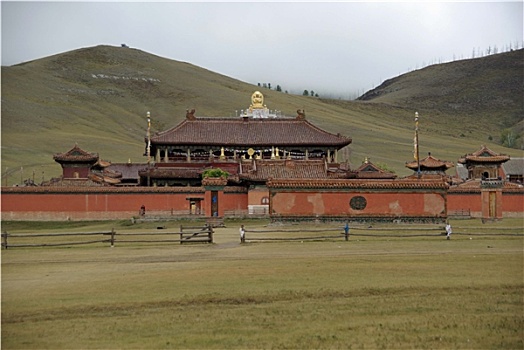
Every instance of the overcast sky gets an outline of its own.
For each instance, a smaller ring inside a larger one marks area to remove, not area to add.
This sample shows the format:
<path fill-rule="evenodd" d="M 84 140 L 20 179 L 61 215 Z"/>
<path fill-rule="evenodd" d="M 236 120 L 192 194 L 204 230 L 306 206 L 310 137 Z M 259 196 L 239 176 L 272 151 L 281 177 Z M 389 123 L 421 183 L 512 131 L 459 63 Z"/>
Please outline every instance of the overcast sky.
<path fill-rule="evenodd" d="M 193 64 L 250 83 L 271 83 L 291 92 L 313 90 L 321 95 L 336 93 L 343 96 L 365 91 L 377 86 L 385 80 L 428 64 L 472 57 L 473 50 L 485 53 L 489 47 L 503 51 L 523 44 L 523 2 L 266 2 L 15 2 L 1 1 L 1 65 L 12 65 L 80 48 L 104 44 L 118 46 L 122 44 L 164 57 Z"/>

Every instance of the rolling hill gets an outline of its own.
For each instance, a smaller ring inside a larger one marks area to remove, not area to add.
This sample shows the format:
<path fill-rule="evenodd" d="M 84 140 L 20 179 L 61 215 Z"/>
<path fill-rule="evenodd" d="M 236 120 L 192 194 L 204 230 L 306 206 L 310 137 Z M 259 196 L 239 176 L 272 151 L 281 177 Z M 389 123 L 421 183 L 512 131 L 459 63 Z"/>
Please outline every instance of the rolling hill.
<path fill-rule="evenodd" d="M 170 60 L 135 49 L 102 45 L 80 49 L 9 67 L 2 67 L 2 185 L 17 183 L 23 178 L 34 176 L 36 182 L 61 174 L 61 168 L 51 159 L 54 153 L 67 151 L 76 143 L 85 150 L 99 153 L 101 158 L 114 162 L 144 162 L 143 152 L 147 110 L 151 112 L 153 131 L 161 131 L 175 125 L 185 118 L 185 110 L 195 108 L 197 116 L 233 116 L 249 106 L 252 92 L 260 89 L 265 96 L 265 104 L 272 110 L 280 110 L 283 115 L 294 116 L 297 109 L 305 109 L 308 120 L 329 131 L 352 137 L 354 142 L 344 154 L 356 168 L 366 156 L 374 162 L 385 164 L 400 175 L 410 174 L 403 164 L 412 160 L 414 116 L 416 110 L 420 115 L 420 154 L 431 151 L 434 156 L 454 162 L 459 156 L 477 150 L 483 143 L 496 151 L 522 157 L 521 151 L 496 145 L 502 130 L 522 124 L 524 114 L 523 99 L 523 50 L 432 66 L 388 80 L 356 101 L 344 101 L 292 95 L 265 89 L 218 74 L 185 62 Z"/>

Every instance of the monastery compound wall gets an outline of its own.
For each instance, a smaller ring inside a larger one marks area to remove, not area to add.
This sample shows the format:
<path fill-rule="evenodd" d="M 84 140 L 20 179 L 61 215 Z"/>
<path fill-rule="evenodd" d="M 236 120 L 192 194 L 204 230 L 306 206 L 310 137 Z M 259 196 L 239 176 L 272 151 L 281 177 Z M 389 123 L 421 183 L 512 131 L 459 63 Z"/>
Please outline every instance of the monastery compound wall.
<path fill-rule="evenodd" d="M 228 186 L 222 187 L 206 187 L 116 188 L 112 187 L 96 188 L 76 188 L 14 187 L 2 188 L 2 220 L 60 221 L 65 220 L 100 220 L 129 219 L 140 216 L 140 209 L 144 205 L 147 217 L 223 217 L 243 215 L 249 216 L 248 206 L 255 207 L 260 204 L 263 197 L 269 197 L 270 202 L 268 211 L 273 219 L 300 220 L 314 219 L 349 220 L 371 220 L 442 221 L 458 212 L 468 212 L 471 217 L 482 218 L 524 217 L 524 191 L 471 192 L 467 193 L 448 191 L 446 184 L 437 185 L 433 184 L 404 186 L 401 190 L 385 185 L 374 188 L 351 188 L 346 180 L 345 186 L 333 189 L 333 180 L 326 186 L 314 188 L 300 188 L 291 180 L 268 184 L 269 191 L 248 192 L 245 188 Z M 215 191 L 218 205 L 216 212 L 212 212 L 213 193 Z M 197 210 L 191 206 L 195 199 L 201 203 Z M 490 204 L 490 193 L 495 193 L 495 204 Z"/>

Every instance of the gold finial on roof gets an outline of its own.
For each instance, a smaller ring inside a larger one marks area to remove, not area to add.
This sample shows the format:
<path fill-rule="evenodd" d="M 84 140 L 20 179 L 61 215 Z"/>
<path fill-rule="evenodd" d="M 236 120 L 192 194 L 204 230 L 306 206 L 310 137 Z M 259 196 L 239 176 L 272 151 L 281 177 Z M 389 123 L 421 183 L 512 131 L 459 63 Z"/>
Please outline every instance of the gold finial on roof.
<path fill-rule="evenodd" d="M 252 103 L 250 107 L 256 109 L 260 109 L 264 108 L 263 101 L 264 103 L 264 97 L 262 93 L 258 91 L 255 91 L 252 95 L 251 99 Z"/>

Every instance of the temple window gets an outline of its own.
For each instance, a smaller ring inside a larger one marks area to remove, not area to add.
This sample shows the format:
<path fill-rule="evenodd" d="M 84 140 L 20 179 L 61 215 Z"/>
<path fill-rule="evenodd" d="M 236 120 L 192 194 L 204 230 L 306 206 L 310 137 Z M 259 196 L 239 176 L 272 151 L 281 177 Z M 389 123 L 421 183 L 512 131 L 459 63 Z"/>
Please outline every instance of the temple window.
<path fill-rule="evenodd" d="M 264 205 L 268 205 L 269 203 L 269 197 L 266 196 L 261 199 L 261 204 Z"/>

